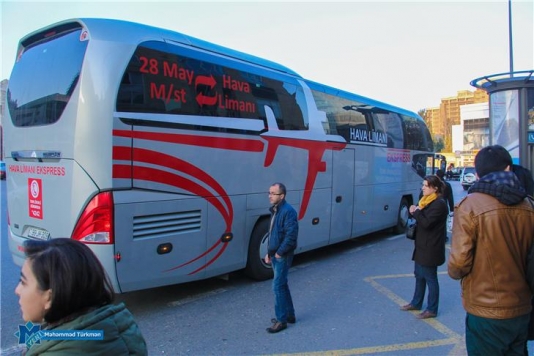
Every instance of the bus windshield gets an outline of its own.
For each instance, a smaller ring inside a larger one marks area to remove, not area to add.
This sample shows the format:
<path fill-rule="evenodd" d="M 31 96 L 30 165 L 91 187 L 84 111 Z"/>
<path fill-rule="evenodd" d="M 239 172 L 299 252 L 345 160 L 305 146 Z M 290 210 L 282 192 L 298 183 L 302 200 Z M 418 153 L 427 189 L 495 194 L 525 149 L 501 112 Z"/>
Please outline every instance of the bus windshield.
<path fill-rule="evenodd" d="M 45 39 L 26 47 L 20 55 L 11 75 L 9 83 L 9 89 L 7 94 L 9 111 L 14 126 L 40 126 L 54 123 L 59 119 L 78 81 L 88 41 L 82 40 L 82 29 L 78 28 L 77 30 L 70 30 Z"/>

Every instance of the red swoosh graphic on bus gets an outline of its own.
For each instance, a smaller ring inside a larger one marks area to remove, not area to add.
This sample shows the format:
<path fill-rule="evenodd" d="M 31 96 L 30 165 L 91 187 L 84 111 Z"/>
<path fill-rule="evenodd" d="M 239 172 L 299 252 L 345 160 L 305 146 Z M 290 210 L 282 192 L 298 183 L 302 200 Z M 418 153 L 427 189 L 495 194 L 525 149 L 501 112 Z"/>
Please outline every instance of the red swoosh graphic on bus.
<path fill-rule="evenodd" d="M 195 146 L 223 149 L 252 152 L 263 152 L 264 148 L 264 143 L 256 139 L 247 139 L 225 138 L 214 136 L 187 135 L 179 134 L 157 133 L 122 130 L 114 130 L 113 132 L 114 136 L 148 140 L 171 143 L 184 144 Z"/>
<path fill-rule="evenodd" d="M 148 167 L 134 166 L 132 175 L 132 166 L 116 164 L 113 167 L 113 178 L 135 179 L 151 181 L 169 185 L 184 189 L 196 195 L 204 198 L 218 210 L 223 217 L 226 224 L 226 228 L 225 232 L 231 232 L 231 223 L 233 219 L 233 208 L 231 202 L 223 188 L 211 177 L 205 172 L 187 162 L 172 156 L 149 150 L 143 149 L 133 149 L 133 161 L 145 162 L 160 165 L 186 173 L 194 177 L 203 182 L 217 192 L 226 204 L 226 209 L 216 197 L 205 188 L 189 179 L 180 176 L 166 171 Z M 196 261 L 205 256 L 222 243 L 222 246 L 214 257 L 206 263 L 195 270 L 189 273 L 189 275 L 194 274 L 210 265 L 223 253 L 227 246 L 227 242 L 223 244 L 219 238 L 212 247 L 202 254 L 185 263 L 167 270 L 165 272 L 180 268 Z M 113 158 L 119 160 L 124 160 L 129 158 L 131 149 L 127 147 L 115 146 L 113 149 Z"/>
<path fill-rule="evenodd" d="M 269 136 L 261 136 L 269 142 L 267 149 L 264 166 L 267 167 L 271 165 L 274 159 L 278 147 L 283 145 L 308 150 L 308 168 L 304 190 L 302 203 L 300 207 L 298 219 L 302 219 L 306 212 L 316 178 L 319 172 L 326 172 L 326 162 L 322 161 L 322 158 L 326 150 L 342 150 L 347 145 L 344 143 L 328 142 L 297 140 L 289 138 L 285 138 Z"/>
<path fill-rule="evenodd" d="M 196 195 L 203 197 L 209 202 L 220 212 L 227 224 L 227 232 L 229 232 L 229 226 L 228 222 L 231 218 L 224 208 L 219 200 L 205 188 L 191 180 L 169 172 L 162 170 L 146 167 L 134 166 L 134 175 L 130 177 L 131 167 L 128 165 L 122 165 L 114 165 L 113 170 L 114 176 L 117 178 L 130 178 L 155 182 L 177 187 L 185 189 Z"/>
<path fill-rule="evenodd" d="M 133 174 L 130 165 L 113 165 L 113 178 L 139 179 L 166 184 L 184 189 L 204 198 L 220 212 L 226 223 L 226 232 L 230 232 L 233 219 L 233 208 L 230 200 L 223 187 L 218 184 L 212 177 L 197 167 L 176 157 L 145 149 L 115 146 L 113 152 L 113 159 L 156 164 L 185 173 L 201 181 L 211 188 L 223 199 L 227 209 L 209 191 L 193 181 L 169 172 L 145 167 L 133 166 Z M 340 150 L 346 147 L 346 143 L 313 141 L 262 135 L 261 137 L 267 141 L 267 148 L 264 165 L 268 167 L 273 163 L 278 147 L 283 145 L 308 151 L 308 167 L 302 202 L 300 207 L 298 219 L 302 219 L 305 215 L 318 173 L 326 171 L 326 162 L 322 161 L 325 150 Z M 115 136 L 212 148 L 261 153 L 266 145 L 261 140 L 251 139 L 222 138 L 215 136 L 205 136 L 146 132 L 122 130 L 114 130 Z M 190 264 L 209 254 L 222 244 L 215 256 L 206 263 L 189 274 L 194 274 L 204 269 L 218 259 L 227 247 L 227 243 L 223 243 L 219 240 L 202 254 L 180 265 L 170 268 L 166 272 L 177 269 Z"/>
<path fill-rule="evenodd" d="M 215 243 L 215 244 L 202 254 L 193 259 L 178 266 L 170 268 L 166 270 L 164 270 L 164 272 L 168 272 L 182 267 L 190 264 L 207 255 L 213 250 L 220 244 L 222 243 L 220 239 Z M 213 263 L 224 251 L 228 245 L 228 244 L 229 243 L 225 242 L 218 252 L 213 258 L 203 265 L 195 270 L 187 274 L 190 275 L 195 274 Z"/>
<path fill-rule="evenodd" d="M 173 156 L 150 150 L 138 148 L 133 148 L 133 161 L 155 164 L 182 172 L 194 177 L 203 182 L 210 187 L 223 199 L 226 204 L 227 210 L 219 204 L 212 204 L 219 210 L 225 221 L 226 225 L 226 232 L 230 232 L 230 227 L 233 216 L 233 208 L 230 199 L 222 186 L 218 182 L 205 172 L 188 162 Z M 113 149 L 113 158 L 120 160 L 130 160 L 130 153 L 132 149 L 128 147 L 115 146 Z M 173 174 L 171 182 L 159 182 L 186 189 L 191 192 L 196 194 L 194 190 L 190 189 L 186 186 L 182 186 L 174 184 L 174 180 L 179 181 L 184 178 Z M 134 166 L 133 171 L 133 179 L 139 179 L 153 181 L 152 177 L 142 177 L 136 172 L 145 167 Z M 213 194 L 197 194 L 205 198 L 213 197 Z"/>

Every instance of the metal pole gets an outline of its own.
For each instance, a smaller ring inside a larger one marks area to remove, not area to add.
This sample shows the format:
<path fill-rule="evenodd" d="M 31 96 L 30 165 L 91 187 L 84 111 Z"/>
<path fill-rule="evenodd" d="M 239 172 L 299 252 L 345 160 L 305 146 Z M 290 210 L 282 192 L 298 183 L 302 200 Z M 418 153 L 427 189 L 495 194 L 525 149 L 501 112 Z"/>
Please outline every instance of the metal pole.
<path fill-rule="evenodd" d="M 513 78 L 513 52 L 512 31 L 512 13 L 511 0 L 508 0 L 508 4 L 509 30 L 509 48 L 510 68 L 510 74 Z"/>

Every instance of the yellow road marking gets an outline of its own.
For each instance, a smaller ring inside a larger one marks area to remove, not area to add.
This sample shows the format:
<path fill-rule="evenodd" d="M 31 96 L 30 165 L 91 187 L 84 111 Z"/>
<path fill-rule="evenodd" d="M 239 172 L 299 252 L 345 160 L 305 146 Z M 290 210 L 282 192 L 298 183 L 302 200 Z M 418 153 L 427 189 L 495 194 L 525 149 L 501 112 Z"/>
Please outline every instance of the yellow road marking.
<path fill-rule="evenodd" d="M 413 274 L 399 274 L 397 275 L 392 275 L 369 277 L 365 278 L 364 280 L 369 283 L 377 290 L 383 294 L 398 305 L 401 306 L 409 303 L 403 299 L 393 292 L 384 286 L 375 281 L 375 280 L 396 278 L 413 277 Z M 458 340 L 462 338 L 462 336 L 451 330 L 434 318 L 429 319 L 424 319 L 423 321 L 431 325 L 434 329 L 450 338 L 454 338 Z M 438 272 L 438 274 L 445 274 L 448 272 Z M 418 312 L 415 311 L 411 314 L 415 314 Z"/>
<path fill-rule="evenodd" d="M 401 344 L 397 344 L 378 346 L 349 349 L 322 351 L 303 353 L 279 354 L 279 356 L 325 356 L 329 355 L 334 356 L 339 356 L 358 355 L 385 352 L 389 352 L 405 350 L 421 349 L 431 347 L 438 346 L 453 345 L 458 341 L 451 338 L 449 339 L 445 339 L 421 342 L 414 342 Z"/>
<path fill-rule="evenodd" d="M 277 356 L 340 356 L 357 355 L 390 352 L 419 349 L 450 345 L 454 346 L 448 355 L 451 356 L 462 356 L 466 354 L 464 337 L 450 329 L 436 319 L 432 318 L 422 320 L 447 338 L 437 340 L 417 342 L 413 342 L 398 344 L 384 345 L 347 349 L 320 351 L 299 353 L 277 354 Z M 383 294 L 397 305 L 401 306 L 408 303 L 408 302 L 383 285 L 378 282 L 380 280 L 396 278 L 400 278 L 413 277 L 413 274 L 396 274 L 394 275 L 387 275 L 367 277 L 363 279 L 379 292 Z M 447 272 L 438 272 L 438 274 L 447 274 Z M 417 314 L 414 310 L 413 314 Z"/>

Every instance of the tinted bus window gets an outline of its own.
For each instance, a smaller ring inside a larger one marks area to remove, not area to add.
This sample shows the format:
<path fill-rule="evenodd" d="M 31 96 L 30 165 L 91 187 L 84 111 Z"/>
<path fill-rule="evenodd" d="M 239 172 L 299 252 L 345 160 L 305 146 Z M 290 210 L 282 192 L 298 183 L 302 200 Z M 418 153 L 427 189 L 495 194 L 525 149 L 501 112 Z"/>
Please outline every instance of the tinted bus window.
<path fill-rule="evenodd" d="M 14 66 L 9 82 L 7 94 L 8 106 L 13 124 L 17 126 L 36 126 L 54 123 L 59 119 L 71 96 L 78 81 L 88 41 L 81 38 L 83 30 L 77 29 L 57 34 L 29 45 L 24 51 Z"/>
<path fill-rule="evenodd" d="M 382 111 L 373 111 L 373 125 L 375 129 L 387 133 L 387 138 L 388 142 L 387 146 L 391 148 L 396 148 L 403 149 L 403 134 L 401 120 L 400 115 L 386 111 L 380 110 Z"/>
<path fill-rule="evenodd" d="M 297 89 L 296 85 L 273 79 L 213 62 L 213 56 L 210 61 L 198 59 L 184 54 L 184 50 L 178 46 L 161 44 L 157 42 L 148 42 L 137 48 L 128 65 L 122 80 L 117 99 L 117 110 L 124 112 L 143 112 L 186 115 L 261 119 L 265 120 L 266 115 L 264 107 L 266 105 L 272 109 L 280 129 L 291 130 L 306 130 L 307 126 L 304 119 L 303 112 L 297 102 Z"/>
<path fill-rule="evenodd" d="M 341 135 L 347 142 L 358 141 L 355 129 L 356 130 L 363 130 L 367 131 L 369 128 L 365 113 L 357 109 L 363 104 L 354 101 L 320 92 L 312 89 L 312 91 L 318 110 L 325 112 L 328 122 L 323 125 L 325 133 L 333 135 Z M 353 138 L 351 138 L 351 130 Z"/>
<path fill-rule="evenodd" d="M 426 125 L 423 120 L 417 117 L 413 117 L 402 115 L 404 125 L 405 137 L 405 149 L 408 149 L 424 151 L 433 151 L 433 142 L 429 131 Z"/>
<path fill-rule="evenodd" d="M 323 124 L 323 128 L 327 134 L 340 135 L 348 142 L 390 147 L 393 148 L 403 148 L 403 134 L 401 120 L 398 114 L 392 113 L 388 111 L 356 101 L 312 90 L 312 91 L 318 110 L 326 112 L 328 122 Z"/>

